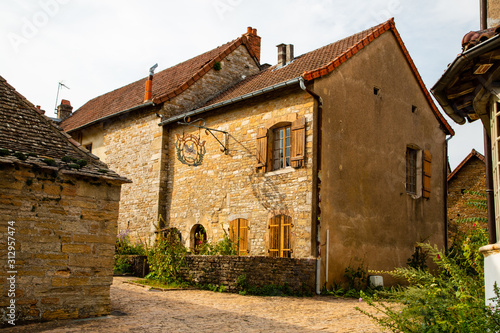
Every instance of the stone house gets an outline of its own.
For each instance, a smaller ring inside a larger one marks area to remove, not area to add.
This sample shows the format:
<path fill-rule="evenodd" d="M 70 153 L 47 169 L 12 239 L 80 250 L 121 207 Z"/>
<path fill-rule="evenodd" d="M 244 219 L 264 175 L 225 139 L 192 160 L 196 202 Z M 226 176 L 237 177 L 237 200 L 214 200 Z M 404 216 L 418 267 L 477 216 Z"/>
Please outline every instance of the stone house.
<path fill-rule="evenodd" d="M 402 41 L 392 19 L 379 25 L 295 58 L 292 45 L 278 44 L 278 64 L 273 66 L 259 64 L 260 39 L 253 28 L 236 40 L 154 75 L 151 96 L 149 80 L 143 79 L 90 101 L 62 122 L 62 127 L 83 144 L 91 143 L 114 169 L 132 179 L 134 183 L 124 187 L 120 210 L 119 229 L 131 229 L 133 237 L 145 239 L 154 231 L 158 214 L 164 218 L 164 226 L 178 228 L 186 245 L 195 249 L 201 233 L 211 240 L 221 239 L 226 231 L 237 241 L 241 255 L 305 258 L 318 258 L 317 284 L 331 286 L 332 282 L 342 280 L 345 267 L 363 265 L 373 269 L 387 270 L 404 264 L 414 251 L 415 242 L 426 239 L 443 247 L 445 241 L 446 209 L 446 136 L 455 134 L 435 106 Z M 140 98 L 146 85 L 146 98 Z"/>
<path fill-rule="evenodd" d="M 448 186 L 447 211 L 448 211 L 448 236 L 450 245 L 456 232 L 460 225 L 456 222 L 457 220 L 478 217 L 487 219 L 487 212 L 479 210 L 467 204 L 469 197 L 464 195 L 465 191 L 485 192 L 486 187 L 485 160 L 483 155 L 473 149 L 455 169 L 447 176 Z"/>
<path fill-rule="evenodd" d="M 118 211 L 121 185 L 129 181 L 112 171 L 95 156 L 90 154 L 64 132 L 0 77 L 0 257 L 2 258 L 0 312 L 2 326 L 10 326 L 22 322 L 91 317 L 110 314 L 110 287 L 112 280 Z"/>

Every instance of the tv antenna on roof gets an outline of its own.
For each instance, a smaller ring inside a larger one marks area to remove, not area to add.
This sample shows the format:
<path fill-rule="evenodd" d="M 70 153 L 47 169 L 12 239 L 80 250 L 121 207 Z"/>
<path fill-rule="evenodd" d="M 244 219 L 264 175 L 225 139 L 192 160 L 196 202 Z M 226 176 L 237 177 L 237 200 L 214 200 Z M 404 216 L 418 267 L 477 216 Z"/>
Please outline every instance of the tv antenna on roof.
<path fill-rule="evenodd" d="M 58 99 L 59 93 L 62 87 L 69 89 L 70 89 L 69 87 L 65 85 L 61 80 L 59 83 L 58 81 L 58 87 L 57 92 L 55 106 L 55 110 L 54 108 L 56 115 L 57 113 L 57 109 Z"/>

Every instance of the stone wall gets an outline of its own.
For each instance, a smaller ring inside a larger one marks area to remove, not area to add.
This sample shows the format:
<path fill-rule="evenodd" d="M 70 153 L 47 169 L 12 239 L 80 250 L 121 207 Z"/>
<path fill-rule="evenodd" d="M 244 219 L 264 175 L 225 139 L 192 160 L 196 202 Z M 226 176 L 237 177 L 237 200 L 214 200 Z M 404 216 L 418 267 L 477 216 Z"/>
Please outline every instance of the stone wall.
<path fill-rule="evenodd" d="M 196 283 L 203 285 L 207 284 L 218 285 L 224 285 L 229 292 L 235 292 L 239 291 L 237 281 L 240 276 L 245 275 L 250 286 L 279 285 L 287 284 L 292 289 L 296 291 L 301 290 L 306 290 L 313 293 L 315 289 L 315 281 L 316 259 L 273 258 L 264 256 L 199 256 L 194 255 L 186 257 L 187 265 L 190 273 L 186 272 Z"/>
<path fill-rule="evenodd" d="M 0 164 L 0 256 L 1 260 L 0 287 L 2 294 L 0 301 L 0 314 L 3 326 L 7 322 L 10 311 L 7 307 L 14 301 L 16 322 L 79 318 L 105 315 L 110 312 L 110 286 L 112 281 L 114 246 L 116 235 L 116 224 L 120 194 L 120 185 L 107 182 L 97 178 L 83 178 L 58 172 L 57 168 L 35 169 L 21 165 L 15 166 Z M 8 252 L 11 252 L 12 263 L 7 261 Z M 15 296 L 7 292 L 15 288 Z M 14 246 L 8 251 L 8 244 Z"/>
<path fill-rule="evenodd" d="M 129 230 L 131 242 L 153 240 L 159 215 L 165 217 L 165 213 L 166 169 L 166 135 L 158 124 L 161 120 L 156 114 L 169 116 L 188 111 L 201 105 L 243 78 L 258 72 L 258 66 L 247 51 L 245 45 L 241 45 L 221 61 L 221 70 L 212 69 L 180 95 L 166 102 L 161 107 L 149 107 L 107 120 L 79 131 L 72 132 L 71 135 L 83 143 L 96 143 L 96 148 L 92 151 L 108 164 L 116 172 L 131 180 L 133 184 L 123 184 L 122 191 L 118 227 L 119 231 Z M 102 140 L 103 146 L 98 145 Z"/>
<path fill-rule="evenodd" d="M 448 208 L 448 223 L 449 227 L 448 234 L 450 245 L 459 227 L 457 220 L 468 218 L 477 217 L 487 218 L 487 212 L 472 206 L 467 205 L 467 201 L 472 198 L 470 195 L 464 194 L 464 191 L 472 191 L 485 193 L 486 187 L 485 163 L 473 155 L 468 162 L 462 166 L 460 170 L 448 181 L 448 200 L 447 204 Z"/>
<path fill-rule="evenodd" d="M 181 231 L 184 245 L 193 249 L 193 228 L 197 225 L 203 225 L 207 233 L 207 237 L 210 242 L 216 242 L 222 238 L 232 220 L 240 218 L 248 220 L 249 230 L 248 252 L 251 256 L 268 254 L 269 221 L 274 215 L 285 214 L 292 218 L 292 226 L 291 239 L 293 252 L 291 257 L 302 258 L 311 256 L 312 158 L 312 125 L 313 99 L 303 91 L 283 93 L 276 99 L 269 98 L 256 102 L 237 105 L 220 113 L 203 115 L 205 126 L 228 132 L 228 155 L 221 152 L 222 146 L 207 132 L 190 126 L 168 125 L 168 131 L 167 185 L 166 209 L 168 226 L 176 228 Z M 306 155 L 305 166 L 297 169 L 290 167 L 267 173 L 257 172 L 256 145 L 258 129 L 287 121 L 292 121 L 300 117 L 306 117 Z M 189 166 L 177 160 L 175 144 L 177 135 L 191 134 L 205 142 L 206 153 L 200 166 Z M 214 132 L 220 141 L 224 142 L 222 133 Z"/>

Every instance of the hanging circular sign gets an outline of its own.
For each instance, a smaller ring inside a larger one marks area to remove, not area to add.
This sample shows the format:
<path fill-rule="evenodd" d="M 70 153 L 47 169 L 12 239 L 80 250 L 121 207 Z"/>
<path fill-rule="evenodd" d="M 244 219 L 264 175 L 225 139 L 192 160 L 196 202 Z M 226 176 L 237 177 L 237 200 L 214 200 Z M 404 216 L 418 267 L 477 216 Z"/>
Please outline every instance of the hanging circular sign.
<path fill-rule="evenodd" d="M 190 166 L 196 166 L 201 165 L 206 151 L 205 146 L 205 141 L 200 142 L 200 139 L 191 134 L 186 134 L 182 136 L 176 133 L 177 139 L 175 144 L 177 153 L 177 157 L 179 161 Z"/>

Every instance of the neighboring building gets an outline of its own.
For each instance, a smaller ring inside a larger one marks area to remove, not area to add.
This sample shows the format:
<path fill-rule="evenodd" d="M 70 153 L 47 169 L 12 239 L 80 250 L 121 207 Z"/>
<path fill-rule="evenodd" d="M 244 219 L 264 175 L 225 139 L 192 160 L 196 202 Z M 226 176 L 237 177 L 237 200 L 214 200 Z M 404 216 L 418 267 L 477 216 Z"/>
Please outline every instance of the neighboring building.
<path fill-rule="evenodd" d="M 488 213 L 466 203 L 472 197 L 465 194 L 466 191 L 480 192 L 485 193 L 486 188 L 485 161 L 483 155 L 473 149 L 469 155 L 457 166 L 453 172 L 448 175 L 448 199 L 447 203 L 448 209 L 448 236 L 450 245 L 458 229 L 466 226 L 456 222 L 460 220 L 477 217 L 486 219 Z"/>
<path fill-rule="evenodd" d="M 8 326 L 26 321 L 40 321 L 98 316 L 110 313 L 110 287 L 112 280 L 119 200 L 121 184 L 130 181 L 117 175 L 95 157 L 88 153 L 37 109 L 0 76 L 0 231 L 0 255 L 2 259 L 0 311 L 1 325 Z"/>
<path fill-rule="evenodd" d="M 404 265 L 413 252 L 416 242 L 425 239 L 444 247 L 446 216 L 446 136 L 455 134 L 433 103 L 395 27 L 393 19 L 382 24 L 298 57 L 293 56 L 293 45 L 278 44 L 278 64 L 274 66 L 259 65 L 260 39 L 252 28 L 239 39 L 155 75 L 151 100 L 144 103 L 140 97 L 146 80 L 142 80 L 99 97 L 89 102 L 62 123 L 63 127 L 84 144 L 95 138 L 106 160 L 115 169 L 133 180 L 133 184 L 124 186 L 124 199 L 121 203 L 119 229 L 128 229 L 140 239 L 149 238 L 160 213 L 165 220 L 164 226 L 178 228 L 186 245 L 194 249 L 201 233 L 214 242 L 222 237 L 225 228 L 239 243 L 240 254 L 301 258 L 316 257 L 321 260 L 317 284 L 329 286 L 342 279 L 346 267 L 364 264 L 372 269 L 385 270 Z M 133 96 L 129 104 L 112 107 L 114 101 L 127 102 Z M 176 86 L 158 78 L 167 76 Z M 175 73 L 185 74 L 178 80 Z"/>
<path fill-rule="evenodd" d="M 485 157 L 486 189 L 488 205 L 488 218 L 489 244 L 479 249 L 485 257 L 485 290 L 486 304 L 491 304 L 490 299 L 495 296 L 493 285 L 500 281 L 500 213 L 500 91 L 498 83 L 500 79 L 500 23 L 500 2 L 496 0 L 481 1 L 481 26 L 483 30 L 469 32 L 464 37 L 462 41 L 463 52 L 450 64 L 443 75 L 434 86 L 431 91 L 445 111 L 456 123 L 463 124 L 481 119 L 485 130 Z"/>

